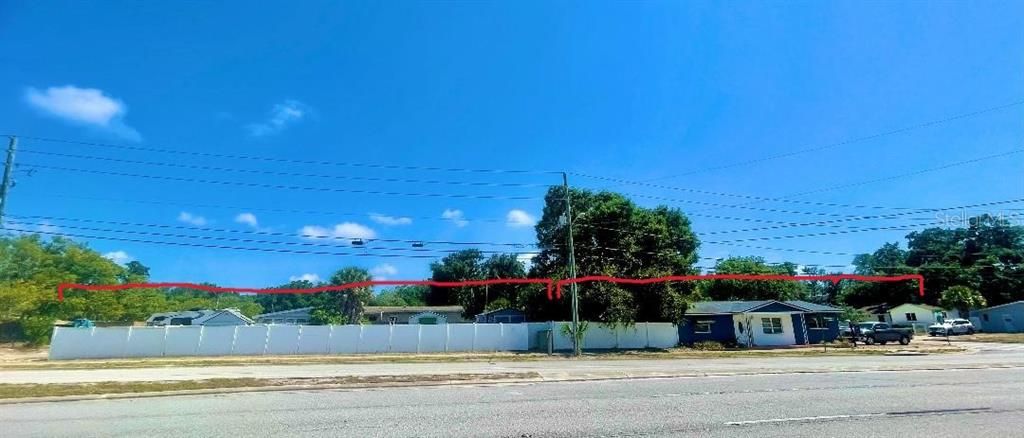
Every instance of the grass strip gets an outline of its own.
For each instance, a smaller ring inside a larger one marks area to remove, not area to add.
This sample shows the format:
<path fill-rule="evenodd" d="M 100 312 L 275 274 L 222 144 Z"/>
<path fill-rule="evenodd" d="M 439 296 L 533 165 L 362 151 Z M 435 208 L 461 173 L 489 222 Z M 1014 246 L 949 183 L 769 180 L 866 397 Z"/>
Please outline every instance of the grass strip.
<path fill-rule="evenodd" d="M 337 387 L 375 385 L 458 383 L 462 382 L 541 378 L 539 374 L 534 372 L 514 373 L 462 374 L 427 375 L 367 376 L 350 376 L 319 378 L 289 378 L 275 379 L 253 378 L 221 378 L 201 380 L 179 381 L 111 382 L 65 384 L 0 384 L 0 399 L 13 399 L 39 397 L 151 393 L 174 391 L 249 388 L 299 387 Z"/>

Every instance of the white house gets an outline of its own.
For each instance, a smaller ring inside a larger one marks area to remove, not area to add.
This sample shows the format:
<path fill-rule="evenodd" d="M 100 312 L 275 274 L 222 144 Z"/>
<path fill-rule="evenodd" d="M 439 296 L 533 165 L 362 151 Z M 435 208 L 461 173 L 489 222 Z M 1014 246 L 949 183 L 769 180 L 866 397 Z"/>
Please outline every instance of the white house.
<path fill-rule="evenodd" d="M 220 326 L 251 325 L 253 321 L 244 315 L 237 309 L 229 309 L 213 310 L 205 309 L 203 310 L 159 313 L 154 314 L 149 317 L 146 322 L 146 326 L 189 325 Z"/>
<path fill-rule="evenodd" d="M 891 324 L 897 324 L 908 325 L 925 329 L 930 325 L 952 318 L 961 318 L 960 313 L 956 310 L 943 309 L 939 307 L 923 304 L 917 304 L 905 303 L 889 309 L 888 313 Z"/>

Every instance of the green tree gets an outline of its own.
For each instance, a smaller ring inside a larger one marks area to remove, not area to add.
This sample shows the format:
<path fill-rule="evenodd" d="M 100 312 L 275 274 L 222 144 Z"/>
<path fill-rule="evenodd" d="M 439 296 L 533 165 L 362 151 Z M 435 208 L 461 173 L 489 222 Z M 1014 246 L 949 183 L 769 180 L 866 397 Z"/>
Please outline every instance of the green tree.
<path fill-rule="evenodd" d="M 942 292 L 939 304 L 946 309 L 958 309 L 962 314 L 966 314 L 971 309 L 984 308 L 987 304 L 986 300 L 980 293 L 965 286 L 953 286 Z"/>
<path fill-rule="evenodd" d="M 432 280 L 442 282 L 451 282 L 484 279 L 485 275 L 483 264 L 484 258 L 481 252 L 476 249 L 467 249 L 449 254 L 439 261 L 431 262 L 430 267 Z M 463 297 L 476 295 L 483 292 L 482 288 L 476 287 L 441 287 L 431 286 L 426 299 L 427 304 L 432 306 L 462 304 Z"/>
<path fill-rule="evenodd" d="M 842 290 L 841 302 L 854 307 L 863 307 L 869 305 L 882 303 L 899 304 L 909 302 L 919 302 L 917 286 L 912 282 L 899 282 L 874 283 L 868 282 L 848 282 Z M 854 258 L 855 273 L 862 275 L 882 275 L 887 276 L 916 273 L 915 268 L 906 265 L 907 252 L 901 249 L 898 243 L 887 243 L 871 254 L 860 254 Z"/>
<path fill-rule="evenodd" d="M 377 306 L 426 306 L 426 298 L 430 291 L 430 287 L 414 285 L 412 286 L 398 286 L 375 295 L 371 300 L 370 305 Z"/>
<path fill-rule="evenodd" d="M 372 287 L 364 286 L 336 292 L 326 292 L 318 295 L 315 308 L 327 311 L 331 316 L 335 312 L 343 318 L 344 323 L 356 323 L 361 320 L 365 306 L 372 298 Z M 337 271 L 329 278 L 328 283 L 332 285 L 342 285 L 369 281 L 372 277 L 366 269 L 355 267 L 345 267 Z"/>
<path fill-rule="evenodd" d="M 693 265 L 697 258 L 698 239 L 691 229 L 689 219 L 679 210 L 666 207 L 642 208 L 618 193 L 571 189 L 573 221 L 573 234 L 578 276 L 603 275 L 638 278 L 696 273 Z M 612 323 L 632 323 L 636 321 L 676 321 L 692 297 L 694 287 L 689 283 L 660 284 L 645 286 L 628 286 L 596 282 L 579 284 L 580 319 Z M 543 213 L 536 227 L 539 252 L 532 261 L 531 277 L 568 278 L 568 230 L 565 219 L 565 190 L 561 187 L 551 187 L 546 195 Z M 554 302 L 547 301 L 542 288 L 531 288 L 523 299 L 528 315 L 534 319 L 567 319 L 569 315 L 569 299 Z"/>
<path fill-rule="evenodd" d="M 724 301 L 731 300 L 791 300 L 803 298 L 806 292 L 805 285 L 792 281 L 705 280 L 699 283 L 698 288 L 699 294 L 712 300 Z M 797 275 L 797 266 L 792 263 L 784 263 L 776 265 L 767 265 L 762 257 L 733 257 L 717 261 L 714 271 L 719 274 L 758 274 Z"/>

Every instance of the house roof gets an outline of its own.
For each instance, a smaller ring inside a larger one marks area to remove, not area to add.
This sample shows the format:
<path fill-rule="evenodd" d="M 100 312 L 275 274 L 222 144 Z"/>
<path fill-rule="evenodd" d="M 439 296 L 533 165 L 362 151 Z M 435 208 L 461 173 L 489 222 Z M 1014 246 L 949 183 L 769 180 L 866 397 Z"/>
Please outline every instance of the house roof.
<path fill-rule="evenodd" d="M 443 312 L 463 312 L 463 306 L 366 306 L 364 309 L 364 313 L 390 313 L 409 312 L 413 313 L 430 312 L 442 313 Z"/>
<path fill-rule="evenodd" d="M 200 325 L 219 316 L 226 315 L 232 316 L 248 324 L 252 324 L 255 322 L 241 313 L 240 310 L 233 308 L 218 310 L 193 319 L 194 324 Z"/>
<path fill-rule="evenodd" d="M 686 314 L 720 314 L 741 313 L 750 312 L 773 303 L 779 303 L 793 308 L 797 311 L 812 312 L 841 312 L 842 310 L 838 308 L 826 305 L 822 305 L 798 300 L 785 301 L 765 300 L 758 300 L 756 301 L 709 301 L 695 302 L 687 309 Z"/>
<path fill-rule="evenodd" d="M 277 316 L 295 313 L 309 313 L 314 307 L 303 307 L 301 308 L 296 308 L 285 310 L 273 312 L 266 313 L 254 316 L 256 319 L 260 319 Z"/>
<path fill-rule="evenodd" d="M 989 307 L 980 309 L 979 311 L 987 311 L 993 309 L 1009 306 L 1013 305 L 1017 305 L 1024 304 L 1024 300 L 1019 300 L 1021 301 L 1017 301 L 1006 303 L 999 305 Z"/>
<path fill-rule="evenodd" d="M 476 316 L 487 316 L 501 312 L 505 312 L 526 313 L 522 311 L 517 309 L 509 308 L 499 308 L 501 309 L 497 309 L 477 314 Z"/>
<path fill-rule="evenodd" d="M 909 303 L 904 303 L 899 305 L 891 307 L 890 310 L 903 306 L 909 305 L 931 311 L 939 311 L 944 310 L 937 306 L 929 305 L 925 304 Z"/>
<path fill-rule="evenodd" d="M 873 315 L 887 313 L 893 309 L 906 305 L 910 305 L 931 311 L 939 311 L 943 310 L 942 308 L 935 306 L 925 304 L 909 303 L 904 303 L 893 305 L 889 305 L 886 303 L 879 303 L 881 304 L 872 305 L 859 308 L 860 310 Z"/>
<path fill-rule="evenodd" d="M 890 306 L 886 303 L 881 303 L 879 304 L 871 305 L 862 307 L 858 309 L 858 310 L 874 315 L 888 312 L 888 310 L 896 306 Z"/>

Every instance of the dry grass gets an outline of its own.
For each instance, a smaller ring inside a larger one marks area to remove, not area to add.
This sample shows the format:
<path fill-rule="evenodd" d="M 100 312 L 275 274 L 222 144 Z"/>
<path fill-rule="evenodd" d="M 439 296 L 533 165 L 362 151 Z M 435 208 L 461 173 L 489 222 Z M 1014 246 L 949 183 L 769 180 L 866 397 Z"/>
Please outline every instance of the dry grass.
<path fill-rule="evenodd" d="M 559 352 L 554 355 L 532 352 L 400 354 L 325 355 L 193 357 L 169 357 L 126 359 L 93 359 L 48 361 L 44 353 L 22 350 L 10 355 L 5 351 L 0 350 L 0 370 L 91 369 L 228 366 L 329 364 L 418 363 L 481 362 L 504 362 L 573 359 L 567 352 Z M 855 349 L 837 344 L 826 347 L 816 346 L 767 349 L 744 349 L 702 350 L 686 348 L 635 350 L 586 351 L 582 360 L 669 359 L 733 358 L 754 357 L 793 357 L 835 355 L 877 355 L 900 351 L 907 351 L 927 353 L 942 353 L 961 352 L 962 348 L 935 343 L 920 343 L 916 341 L 907 346 L 893 345 L 859 346 Z"/>
<path fill-rule="evenodd" d="M 107 382 L 76 384 L 0 384 L 0 399 L 16 399 L 38 397 L 77 396 L 90 395 L 155 393 L 173 391 L 186 391 L 247 388 L 336 388 L 357 387 L 370 385 L 377 386 L 413 384 L 461 383 L 475 381 L 484 381 L 538 379 L 540 375 L 533 372 L 517 373 L 463 374 L 439 375 L 360 376 L 317 378 L 262 379 L 256 378 L 230 378 L 184 381 L 137 382 Z"/>
<path fill-rule="evenodd" d="M 1024 333 L 977 333 L 972 335 L 962 335 L 950 336 L 949 340 L 953 342 L 983 342 L 1006 343 L 1024 343 Z M 943 336 L 930 338 L 930 340 L 939 341 L 945 343 L 946 338 Z"/>

